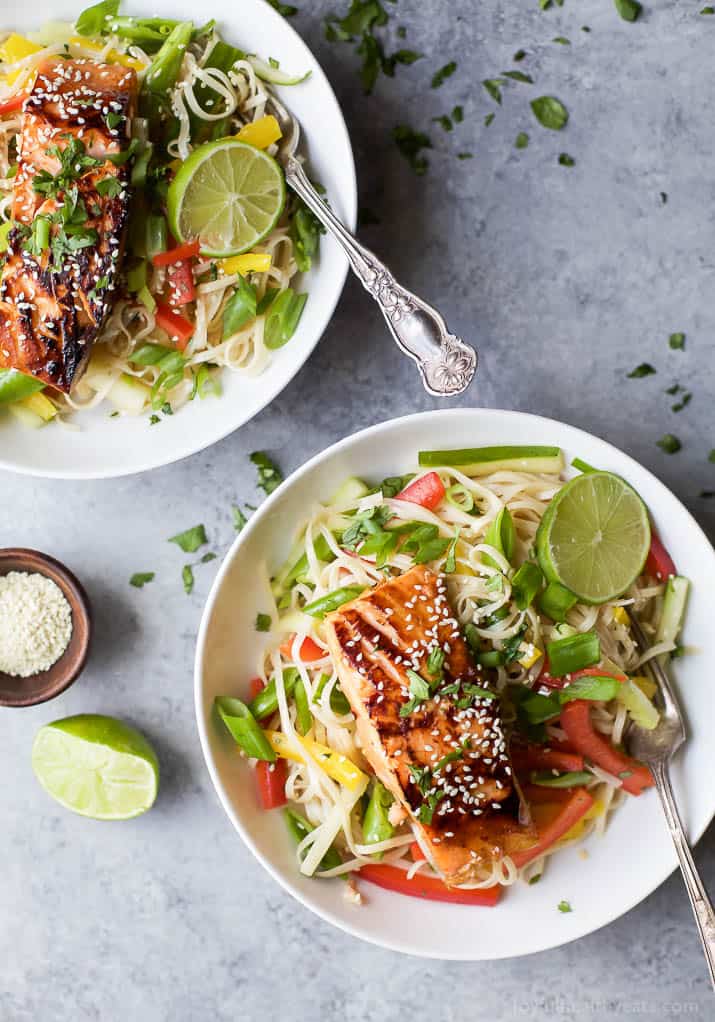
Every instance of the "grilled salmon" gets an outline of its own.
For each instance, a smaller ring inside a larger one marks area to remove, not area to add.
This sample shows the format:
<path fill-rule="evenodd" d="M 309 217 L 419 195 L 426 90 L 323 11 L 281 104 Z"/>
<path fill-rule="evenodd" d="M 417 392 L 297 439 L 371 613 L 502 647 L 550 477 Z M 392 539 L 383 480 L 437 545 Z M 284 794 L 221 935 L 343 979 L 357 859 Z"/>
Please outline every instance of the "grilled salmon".
<path fill-rule="evenodd" d="M 117 281 L 129 206 L 128 131 L 136 100 L 137 84 L 135 72 L 120 65 L 100 63 L 88 59 L 66 60 L 50 58 L 41 65 L 23 108 L 13 200 L 13 226 L 0 279 L 0 368 L 14 368 L 29 374 L 67 394 L 85 366 L 94 341 L 104 322 Z"/>
<path fill-rule="evenodd" d="M 326 617 L 328 643 L 339 672 L 342 689 L 351 704 L 364 753 L 376 775 L 408 813 L 430 861 L 450 885 L 476 882 L 488 876 L 496 859 L 534 843 L 535 828 L 520 821 L 520 797 L 513 780 L 508 748 L 490 672 L 475 665 L 450 607 L 444 578 L 418 565 L 401 576 L 387 580 Z"/>

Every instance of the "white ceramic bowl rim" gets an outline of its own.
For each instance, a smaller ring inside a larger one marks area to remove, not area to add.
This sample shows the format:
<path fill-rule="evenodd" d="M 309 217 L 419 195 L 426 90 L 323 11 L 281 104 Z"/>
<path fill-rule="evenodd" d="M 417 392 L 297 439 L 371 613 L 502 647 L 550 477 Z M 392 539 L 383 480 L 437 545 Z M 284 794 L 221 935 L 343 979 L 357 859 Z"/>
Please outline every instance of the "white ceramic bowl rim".
<path fill-rule="evenodd" d="M 639 888 L 635 875 L 630 893 L 609 917 L 565 935 L 562 939 L 547 939 L 539 945 L 507 953 L 474 953 L 467 949 L 462 953 L 441 954 L 438 949 L 426 950 L 415 945 L 407 932 L 402 940 L 386 939 L 378 933 L 369 933 L 359 924 L 361 908 L 354 923 L 315 903 L 308 887 L 299 888 L 293 880 L 271 864 L 258 848 L 247 826 L 239 819 L 214 762 L 203 707 L 203 679 L 206 651 L 205 644 L 212 614 L 237 550 L 250 541 L 253 533 L 270 514 L 287 489 L 297 484 L 325 461 L 387 431 L 395 430 L 408 431 L 412 424 L 434 423 L 436 428 L 471 414 L 482 420 L 501 420 L 527 427 L 531 424 L 543 429 L 553 428 L 553 443 L 565 446 L 563 435 L 566 430 L 569 447 L 580 438 L 588 445 L 596 444 L 614 453 L 625 469 L 632 468 L 635 474 L 644 474 L 661 494 L 677 507 L 692 541 L 696 538 L 709 553 L 710 578 L 715 581 L 715 553 L 700 526 L 675 496 L 651 473 L 632 458 L 606 442 L 577 428 L 548 418 L 520 412 L 495 409 L 451 409 L 414 414 L 381 422 L 347 437 L 317 454 L 299 468 L 266 500 L 231 546 L 215 579 L 207 600 L 198 635 L 195 665 L 195 707 L 201 745 L 212 781 L 225 811 L 245 843 L 264 867 L 283 888 L 304 905 L 327 921 L 352 935 L 389 949 L 424 957 L 454 960 L 485 960 L 531 953 L 562 945 L 601 928 L 627 912 L 657 888 L 677 866 L 675 852 L 668 842 L 667 862 L 654 880 L 650 878 L 646 887 Z M 715 791 L 709 797 L 709 809 L 699 812 L 697 824 L 689 830 L 692 843 L 699 839 L 715 814 Z M 429 906 L 434 903 L 401 898 L 401 900 Z M 626 805 L 618 811 L 626 814 L 630 807 Z M 368 884 L 371 896 L 377 890 Z M 663 820 L 663 834 L 668 833 Z M 506 437 L 504 442 L 515 442 Z"/>

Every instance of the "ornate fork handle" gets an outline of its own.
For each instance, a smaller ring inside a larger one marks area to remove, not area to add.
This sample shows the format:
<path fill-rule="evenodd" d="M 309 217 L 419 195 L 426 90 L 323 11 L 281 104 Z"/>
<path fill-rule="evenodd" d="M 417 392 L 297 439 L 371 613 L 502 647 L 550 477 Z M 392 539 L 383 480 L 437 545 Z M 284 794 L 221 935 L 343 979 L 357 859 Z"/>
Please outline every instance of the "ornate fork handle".
<path fill-rule="evenodd" d="M 657 787 L 661 800 L 671 836 L 677 852 L 686 887 L 696 920 L 712 983 L 715 988 L 715 912 L 695 864 L 684 831 L 672 790 L 667 765 L 664 761 L 653 766 Z"/>
<path fill-rule="evenodd" d="M 357 242 L 314 189 L 297 158 L 290 156 L 285 165 L 286 181 L 338 241 L 346 254 L 353 270 L 365 288 L 380 306 L 393 337 L 400 349 L 418 364 L 426 391 L 436 396 L 454 396 L 464 391 L 472 380 L 477 366 L 477 353 L 459 338 L 448 332 L 444 319 L 436 309 L 397 283 L 387 267 L 369 250 Z"/>

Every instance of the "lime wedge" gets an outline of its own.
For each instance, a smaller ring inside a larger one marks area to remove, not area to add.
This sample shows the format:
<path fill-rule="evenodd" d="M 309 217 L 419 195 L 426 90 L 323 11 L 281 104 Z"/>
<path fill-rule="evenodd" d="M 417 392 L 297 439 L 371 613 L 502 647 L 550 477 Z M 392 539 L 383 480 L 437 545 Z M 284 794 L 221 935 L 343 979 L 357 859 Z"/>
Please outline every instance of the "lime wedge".
<path fill-rule="evenodd" d="M 650 545 L 650 526 L 646 506 L 635 490 L 620 477 L 607 472 L 595 472 L 578 476 L 564 485 L 553 498 L 539 526 L 536 541 L 539 562 L 548 580 L 561 583 L 586 603 L 599 604 L 622 595 L 642 571 Z"/>
<path fill-rule="evenodd" d="M 202 255 L 219 258 L 236 255 L 248 250 L 261 241 L 273 228 L 281 215 L 285 202 L 285 181 L 283 172 L 277 161 L 260 149 L 235 139 L 225 139 L 198 147 L 180 167 L 168 190 L 167 206 L 172 232 L 182 243 L 199 239 Z"/>
<path fill-rule="evenodd" d="M 137 731 L 121 721 L 107 716 L 83 714 L 56 721 L 41 728 L 34 741 L 32 752 L 32 766 L 38 781 L 53 798 L 65 807 L 81 815 L 100 820 L 117 820 L 135 817 L 149 809 L 155 801 L 158 787 L 159 769 L 156 754 L 146 739 Z"/>

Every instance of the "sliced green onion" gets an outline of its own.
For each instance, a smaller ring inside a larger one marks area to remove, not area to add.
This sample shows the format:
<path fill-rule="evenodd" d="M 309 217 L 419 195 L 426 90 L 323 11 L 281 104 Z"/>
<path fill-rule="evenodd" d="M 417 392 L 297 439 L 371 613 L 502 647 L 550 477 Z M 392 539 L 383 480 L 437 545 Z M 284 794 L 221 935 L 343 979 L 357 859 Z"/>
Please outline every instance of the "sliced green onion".
<path fill-rule="evenodd" d="M 587 675 L 576 679 L 558 692 L 561 704 L 578 699 L 582 699 L 607 702 L 615 698 L 620 687 L 620 682 L 612 676 L 593 676 Z"/>
<path fill-rule="evenodd" d="M 484 537 L 484 543 L 493 547 L 509 561 L 513 555 L 516 541 L 516 533 L 512 517 L 507 507 L 503 507 L 490 525 Z M 498 569 L 499 567 L 495 560 L 486 553 L 481 554 L 483 562 Z"/>
<path fill-rule="evenodd" d="M 316 828 L 303 816 L 292 809 L 283 809 L 283 815 L 289 830 L 297 844 Z M 341 865 L 343 859 L 332 844 L 319 863 L 319 868 L 327 871 Z"/>
<path fill-rule="evenodd" d="M 394 828 L 390 822 L 388 816 L 389 810 L 394 800 L 390 793 L 380 782 L 376 780 L 366 808 L 362 824 L 364 844 L 376 844 L 392 837 L 394 833 Z M 375 858 L 381 858 L 381 854 Z"/>
<path fill-rule="evenodd" d="M 425 467 L 453 466 L 460 468 L 466 475 L 473 476 L 486 475 L 499 470 L 515 470 L 550 473 L 559 472 L 563 469 L 563 458 L 561 449 L 557 447 L 526 445 L 515 445 L 451 450 L 419 451 L 419 465 Z"/>
<path fill-rule="evenodd" d="M 578 597 L 558 582 L 549 582 L 539 598 L 539 608 L 546 616 L 557 622 L 564 622 L 567 613 L 578 601 Z"/>
<path fill-rule="evenodd" d="M 163 215 L 152 214 L 147 218 L 146 225 L 146 240 L 145 244 L 147 256 L 150 261 L 157 254 L 165 252 L 168 246 L 168 241 L 167 222 Z"/>
<path fill-rule="evenodd" d="M 148 286 L 144 285 L 140 289 L 137 294 L 137 297 L 140 301 L 150 313 L 154 313 L 156 309 L 156 302 L 153 296 L 149 290 Z"/>
<path fill-rule="evenodd" d="M 273 301 L 266 316 L 264 332 L 264 342 L 269 349 L 274 350 L 279 348 L 288 342 L 293 335 L 297 326 L 307 299 L 307 295 L 295 295 L 291 288 L 286 288 Z"/>
<path fill-rule="evenodd" d="M 331 691 L 330 698 L 330 708 L 337 714 L 344 715 L 350 712 L 351 708 L 349 702 L 339 686 L 339 682 L 336 681 Z M 319 704 L 324 689 L 331 677 L 324 673 L 319 680 L 316 690 L 313 697 L 313 703 Z"/>
<path fill-rule="evenodd" d="M 129 356 L 129 361 L 136 365 L 143 366 L 156 365 L 168 354 L 173 354 L 172 350 L 165 346 L 151 343 L 145 343 Z"/>
<path fill-rule="evenodd" d="M 481 642 L 477 627 L 473 623 L 469 623 L 464 626 L 464 633 L 467 644 L 473 654 L 478 654 L 481 649 Z"/>
<path fill-rule="evenodd" d="M 532 771 L 530 777 L 531 782 L 536 785 L 544 787 L 559 788 L 570 788 L 589 783 L 594 779 L 594 775 L 587 771 L 573 771 L 555 775 L 547 771 Z"/>
<path fill-rule="evenodd" d="M 296 330 L 308 297 L 307 293 L 303 293 L 294 295 L 288 310 L 284 317 L 283 328 L 284 343 L 291 339 Z"/>
<path fill-rule="evenodd" d="M 519 611 L 524 611 L 530 606 L 543 583 L 543 574 L 539 566 L 531 562 L 524 562 L 511 579 L 512 597 Z"/>
<path fill-rule="evenodd" d="M 484 652 L 478 654 L 477 659 L 478 663 L 482 666 L 493 668 L 501 666 L 504 664 L 505 660 L 504 654 L 500 651 L 491 650 Z"/>
<path fill-rule="evenodd" d="M 300 735 L 306 735 L 312 726 L 313 718 L 309 707 L 308 698 L 302 679 L 299 679 L 296 683 L 293 693 L 293 697 L 296 705 L 296 726 Z"/>
<path fill-rule="evenodd" d="M 536 692 L 532 693 L 520 703 L 520 708 L 526 716 L 529 723 L 533 725 L 542 724 L 559 715 L 561 703 L 556 693 L 546 696 Z"/>
<path fill-rule="evenodd" d="M 577 457 L 577 458 L 572 459 L 572 466 L 582 473 L 587 474 L 599 471 L 581 459 Z"/>
<path fill-rule="evenodd" d="M 144 188 L 147 183 L 147 176 L 149 165 L 153 152 L 153 144 L 149 142 L 145 141 L 141 143 L 141 150 L 135 161 L 131 171 L 130 180 L 132 187 L 137 188 Z M 166 251 L 166 244 L 164 248 L 158 251 Z"/>
<path fill-rule="evenodd" d="M 361 585 L 353 585 L 337 589 L 317 599 L 306 605 L 303 609 L 304 613 L 317 618 L 321 619 L 328 613 L 337 609 L 345 603 L 357 597 L 364 591 L 365 587 Z"/>
<path fill-rule="evenodd" d="M 445 495 L 448 502 L 453 506 L 466 513 L 470 513 L 474 508 L 475 504 L 473 495 L 462 483 L 456 483 L 447 488 Z"/>
<path fill-rule="evenodd" d="M 226 304 L 223 314 L 223 330 L 222 334 L 223 340 L 227 340 L 245 325 L 256 317 L 257 305 L 256 289 L 240 274 L 234 292 Z"/>
<path fill-rule="evenodd" d="M 249 708 L 256 719 L 261 720 L 273 715 L 278 710 L 278 703 L 275 679 L 271 679 L 264 689 L 260 691 L 250 703 Z M 292 696 L 300 673 L 294 668 L 290 668 L 283 672 L 283 684 L 287 696 Z"/>
<path fill-rule="evenodd" d="M 266 289 L 263 297 L 259 301 L 257 305 L 256 314 L 261 315 L 265 314 L 275 298 L 279 294 L 280 290 L 279 288 L 272 288 L 270 287 Z"/>
<path fill-rule="evenodd" d="M 547 653 L 549 660 L 549 674 L 554 677 L 561 677 L 594 665 L 598 663 L 601 656 L 600 641 L 596 632 L 590 631 L 554 641 L 547 644 Z"/>
<path fill-rule="evenodd" d="M 249 757 L 270 762 L 275 762 L 276 754 L 250 710 L 241 700 L 231 697 L 224 696 L 215 698 L 215 706 L 221 718 L 238 745 Z"/>

